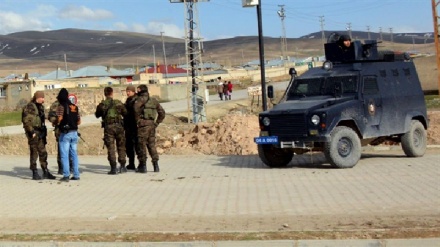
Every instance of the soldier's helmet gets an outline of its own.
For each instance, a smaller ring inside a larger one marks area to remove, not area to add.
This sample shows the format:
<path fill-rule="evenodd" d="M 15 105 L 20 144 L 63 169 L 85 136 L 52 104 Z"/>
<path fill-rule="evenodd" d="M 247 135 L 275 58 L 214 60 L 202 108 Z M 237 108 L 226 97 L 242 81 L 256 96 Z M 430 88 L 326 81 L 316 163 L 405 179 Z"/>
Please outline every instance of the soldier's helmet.
<path fill-rule="evenodd" d="M 341 35 L 339 39 L 339 41 L 343 42 L 344 41 L 351 41 L 351 40 L 350 36 L 346 35 Z"/>

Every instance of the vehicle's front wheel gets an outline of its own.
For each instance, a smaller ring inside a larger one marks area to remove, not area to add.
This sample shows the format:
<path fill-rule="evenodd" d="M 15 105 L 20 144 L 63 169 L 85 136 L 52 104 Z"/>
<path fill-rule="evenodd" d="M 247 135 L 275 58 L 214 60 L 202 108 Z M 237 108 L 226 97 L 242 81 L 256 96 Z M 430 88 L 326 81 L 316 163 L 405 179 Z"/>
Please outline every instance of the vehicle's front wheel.
<path fill-rule="evenodd" d="M 258 145 L 258 153 L 260 158 L 263 162 L 265 164 L 270 167 L 274 168 L 278 168 L 287 166 L 293 158 L 294 154 L 292 150 L 278 148 L 272 145 Z"/>
<path fill-rule="evenodd" d="M 331 141 L 325 144 L 324 151 L 325 156 L 332 166 L 340 168 L 351 168 L 355 166 L 359 160 L 361 155 L 361 144 L 359 136 L 350 128 L 343 126 L 339 126 L 334 129 L 331 134 Z"/>
<path fill-rule="evenodd" d="M 427 134 L 425 129 L 423 125 L 420 121 L 414 120 L 413 121 L 412 119 L 410 128 L 408 132 L 404 134 L 401 138 L 401 142 L 402 148 L 405 154 L 409 157 L 418 157 L 423 156 L 426 150 L 427 142 Z"/>

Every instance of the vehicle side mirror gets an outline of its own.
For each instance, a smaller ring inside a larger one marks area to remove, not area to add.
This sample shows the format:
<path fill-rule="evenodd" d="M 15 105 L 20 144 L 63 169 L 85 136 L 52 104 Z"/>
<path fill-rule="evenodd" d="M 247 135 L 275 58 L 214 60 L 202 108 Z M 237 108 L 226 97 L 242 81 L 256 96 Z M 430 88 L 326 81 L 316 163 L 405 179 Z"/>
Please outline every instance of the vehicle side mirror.
<path fill-rule="evenodd" d="M 268 85 L 267 92 L 268 98 L 272 99 L 274 98 L 274 94 L 273 87 L 271 84 L 269 87 Z"/>
<path fill-rule="evenodd" d="M 297 74 L 297 72 L 295 68 L 290 68 L 289 71 L 289 75 L 292 76 L 296 76 Z"/>

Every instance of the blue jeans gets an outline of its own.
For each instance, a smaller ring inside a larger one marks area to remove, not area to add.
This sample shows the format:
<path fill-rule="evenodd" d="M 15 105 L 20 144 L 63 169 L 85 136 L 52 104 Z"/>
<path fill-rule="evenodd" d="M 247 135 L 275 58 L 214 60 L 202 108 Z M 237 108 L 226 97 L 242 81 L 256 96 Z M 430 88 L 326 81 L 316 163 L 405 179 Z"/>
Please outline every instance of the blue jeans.
<path fill-rule="evenodd" d="M 61 160 L 63 168 L 63 177 L 70 177 L 69 156 L 71 157 L 73 166 L 73 175 L 76 179 L 80 177 L 78 165 L 78 159 L 77 150 L 78 136 L 77 131 L 70 131 L 67 133 L 61 133 L 59 138 L 60 152 Z"/>

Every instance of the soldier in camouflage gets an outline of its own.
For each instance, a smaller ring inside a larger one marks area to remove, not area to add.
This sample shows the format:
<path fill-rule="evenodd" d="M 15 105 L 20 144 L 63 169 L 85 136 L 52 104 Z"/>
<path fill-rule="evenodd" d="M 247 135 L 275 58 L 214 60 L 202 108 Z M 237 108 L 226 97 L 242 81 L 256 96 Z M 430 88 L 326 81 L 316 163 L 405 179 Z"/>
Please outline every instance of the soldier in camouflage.
<path fill-rule="evenodd" d="M 157 100 L 149 96 L 148 89 L 146 85 L 140 85 L 138 88 L 138 95 L 134 105 L 135 119 L 137 126 L 138 143 L 137 148 L 138 152 L 139 166 L 137 171 L 141 173 L 146 173 L 147 171 L 146 167 L 147 157 L 146 153 L 147 145 L 152 159 L 152 163 L 154 168 L 154 172 L 159 172 L 159 167 L 158 163 L 159 159 L 155 144 L 155 130 L 158 125 L 162 122 L 165 117 L 165 112 L 164 110 Z"/>
<path fill-rule="evenodd" d="M 63 175 L 63 166 L 61 161 L 60 150 L 59 142 L 60 132 L 59 126 L 57 125 L 58 121 L 57 112 L 56 114 L 57 109 L 60 104 L 58 100 L 56 100 L 56 101 L 52 103 L 49 109 L 48 119 L 52 124 L 54 128 L 54 133 L 57 145 L 57 155 L 58 173 L 59 175 Z M 72 157 L 69 157 L 69 161 L 70 171 L 73 172 L 73 168 Z"/>
<path fill-rule="evenodd" d="M 102 117 L 102 126 L 104 129 L 104 143 L 107 148 L 108 152 L 108 161 L 109 159 L 111 170 L 107 173 L 110 175 L 116 175 L 117 173 L 116 150 L 117 148 L 118 157 L 118 161 L 120 165 L 120 172 L 122 173 L 127 171 L 125 166 L 126 162 L 125 137 L 124 132 L 123 121 L 123 117 L 128 113 L 123 103 L 119 100 L 113 100 L 113 89 L 110 87 L 106 87 L 104 90 L 104 94 L 106 99 L 101 102 L 96 108 L 95 115 L 97 118 Z M 116 142 L 116 148 L 115 147 L 115 140 Z"/>
<path fill-rule="evenodd" d="M 129 170 L 136 170 L 135 163 L 135 154 L 137 142 L 137 128 L 135 120 L 134 107 L 134 103 L 136 99 L 136 88 L 130 84 L 126 89 L 127 98 L 125 104 L 127 110 L 127 114 L 124 118 L 125 139 L 126 141 L 126 152 L 128 159 L 128 164 L 126 168 Z"/>
<path fill-rule="evenodd" d="M 44 92 L 40 91 L 36 91 L 31 101 L 23 108 L 22 115 L 22 119 L 23 127 L 25 131 L 28 141 L 30 152 L 30 168 L 32 171 L 32 180 L 40 180 L 42 179 L 38 172 L 37 167 L 37 159 L 39 156 L 40 165 L 43 171 L 43 178 L 52 179 L 57 178 L 49 172 L 48 167 L 46 146 L 47 129 L 45 125 L 44 100 Z"/>

